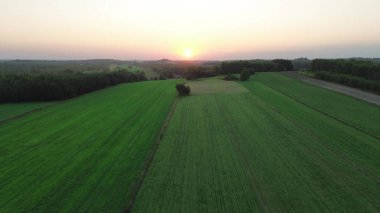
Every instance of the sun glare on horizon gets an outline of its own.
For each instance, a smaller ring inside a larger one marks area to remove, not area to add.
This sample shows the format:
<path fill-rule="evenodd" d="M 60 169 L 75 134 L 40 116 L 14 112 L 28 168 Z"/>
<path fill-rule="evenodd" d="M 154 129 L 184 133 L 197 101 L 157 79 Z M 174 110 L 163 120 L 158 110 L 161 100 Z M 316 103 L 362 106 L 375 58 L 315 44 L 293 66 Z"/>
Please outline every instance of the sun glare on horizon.
<path fill-rule="evenodd" d="M 193 53 L 192 49 L 188 48 L 186 48 L 183 50 L 183 54 L 184 58 L 189 59 L 191 59 L 193 57 Z"/>

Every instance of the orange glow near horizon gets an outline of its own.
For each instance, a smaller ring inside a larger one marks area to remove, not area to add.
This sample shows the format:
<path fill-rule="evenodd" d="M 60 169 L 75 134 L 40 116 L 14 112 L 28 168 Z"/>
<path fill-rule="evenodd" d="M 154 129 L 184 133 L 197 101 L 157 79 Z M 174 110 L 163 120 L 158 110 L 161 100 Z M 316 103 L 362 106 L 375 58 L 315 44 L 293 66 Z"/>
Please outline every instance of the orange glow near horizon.
<path fill-rule="evenodd" d="M 200 60 L 210 59 L 248 58 L 260 53 L 268 57 L 278 57 L 278 52 L 287 56 L 288 52 L 314 50 L 316 54 L 323 53 L 323 47 L 328 52 L 334 51 L 338 47 L 347 52 L 346 47 L 353 46 L 373 56 L 380 56 L 380 27 L 378 27 L 380 0 L 338 0 L 334 1 L 324 0 L 291 0 L 287 1 L 269 0 L 195 0 L 191 1 L 177 0 L 164 0 L 160 1 L 142 0 L 125 1 L 121 0 L 71 0 L 61 1 L 39 0 L 1 0 L 0 5 L 0 58 L 74 58 L 157 59 L 163 58 Z"/>

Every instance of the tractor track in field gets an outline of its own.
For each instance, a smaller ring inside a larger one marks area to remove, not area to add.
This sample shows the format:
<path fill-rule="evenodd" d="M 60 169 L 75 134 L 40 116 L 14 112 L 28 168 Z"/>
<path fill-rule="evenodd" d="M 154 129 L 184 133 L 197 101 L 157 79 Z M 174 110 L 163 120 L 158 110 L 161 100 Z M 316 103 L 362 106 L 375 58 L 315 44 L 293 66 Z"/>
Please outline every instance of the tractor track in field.
<path fill-rule="evenodd" d="M 169 123 L 172 117 L 176 107 L 178 100 L 179 97 L 177 96 L 174 101 L 171 109 L 170 110 L 165 122 L 160 131 L 160 133 L 153 148 L 151 152 L 148 156 L 144 164 L 140 177 L 135 186 L 132 187 L 131 194 L 132 195 L 127 207 L 124 212 L 129 213 L 133 212 L 133 209 L 135 205 L 138 193 L 148 173 L 150 167 L 154 159 L 156 153 Z"/>
<path fill-rule="evenodd" d="M 353 162 L 347 157 L 343 154 L 337 151 L 328 144 L 323 141 L 323 139 L 313 133 L 308 129 L 304 127 L 296 121 L 295 121 L 287 116 L 274 106 L 272 104 L 268 103 L 268 105 L 270 105 L 272 110 L 279 114 L 286 119 L 301 129 L 306 133 L 317 140 L 320 143 L 326 145 L 328 149 L 334 153 L 342 159 L 357 169 L 361 172 L 366 176 L 372 180 L 378 185 L 380 186 L 380 180 L 376 177 L 375 177 L 369 172 L 365 169 L 359 166 L 354 162 Z M 295 101 L 321 113 L 335 120 L 344 124 L 345 125 L 347 125 L 346 123 L 339 120 L 331 116 L 305 104 L 275 89 L 267 85 L 264 85 L 276 91 L 285 96 L 290 98 Z M 363 133 L 371 136 L 376 138 L 377 140 L 377 137 L 369 134 L 357 128 L 353 127 L 354 129 L 358 130 Z M 348 126 L 352 127 L 353 126 L 349 125 Z"/>
<path fill-rule="evenodd" d="M 287 94 L 281 91 L 274 88 L 274 87 L 268 85 L 268 84 L 262 83 L 266 86 L 272 89 L 289 98 L 307 107 L 320 113 L 337 121 L 345 125 L 355 129 L 361 132 L 378 140 L 380 140 L 380 137 L 358 127 L 340 119 L 334 116 L 320 110 L 299 100 L 290 95 Z"/>
<path fill-rule="evenodd" d="M 45 109 L 56 105 L 60 103 L 55 103 L 53 104 L 49 104 L 45 106 L 31 110 L 32 111 L 29 111 L 13 116 L 9 118 L 3 119 L 5 120 L 0 120 L 0 125 L 7 123 L 20 118 L 26 116 L 30 114 L 34 114 L 33 113 L 41 111 Z"/>

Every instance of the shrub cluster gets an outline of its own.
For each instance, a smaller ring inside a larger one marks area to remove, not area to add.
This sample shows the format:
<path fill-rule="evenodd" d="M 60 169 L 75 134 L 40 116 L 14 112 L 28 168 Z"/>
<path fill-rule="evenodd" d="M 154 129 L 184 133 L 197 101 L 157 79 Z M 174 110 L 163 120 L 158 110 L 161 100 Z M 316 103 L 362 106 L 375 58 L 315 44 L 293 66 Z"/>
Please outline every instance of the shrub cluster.
<path fill-rule="evenodd" d="M 185 96 L 190 95 L 191 90 L 189 86 L 183 83 L 179 83 L 181 84 L 176 84 L 176 88 L 179 95 L 181 96 Z"/>
<path fill-rule="evenodd" d="M 226 75 L 223 79 L 223 80 L 230 81 L 234 81 L 239 80 L 239 78 L 231 74 Z"/>
<path fill-rule="evenodd" d="M 241 73 L 240 77 L 240 81 L 245 81 L 249 80 L 251 74 L 249 69 L 246 68 L 242 70 Z"/>

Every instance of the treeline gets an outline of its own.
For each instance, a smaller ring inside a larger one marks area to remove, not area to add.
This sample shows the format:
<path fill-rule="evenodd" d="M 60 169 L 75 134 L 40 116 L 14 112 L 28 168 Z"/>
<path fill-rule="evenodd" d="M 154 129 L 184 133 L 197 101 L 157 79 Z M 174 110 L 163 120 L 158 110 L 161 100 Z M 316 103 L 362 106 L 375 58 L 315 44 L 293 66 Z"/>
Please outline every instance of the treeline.
<path fill-rule="evenodd" d="M 111 64 L 117 65 L 121 65 L 127 63 L 124 61 L 111 60 L 103 59 L 99 59 L 95 60 L 73 60 L 69 61 L 39 60 L 12 60 L 0 61 L 0 73 L 7 73 L 14 74 L 29 73 L 38 74 L 56 72 L 92 72 L 113 71 L 109 69 Z"/>
<path fill-rule="evenodd" d="M 380 94 L 380 82 L 378 81 L 374 81 L 361 78 L 349 75 L 342 74 L 338 74 L 324 71 L 320 71 L 315 73 L 316 78 L 324 80 L 338 83 L 352 87 L 359 88 L 376 92 L 376 93 Z"/>
<path fill-rule="evenodd" d="M 310 69 L 312 60 L 310 60 L 307 58 L 299 58 L 292 60 L 292 63 L 294 67 L 294 71 L 309 71 Z"/>
<path fill-rule="evenodd" d="M 0 103 L 11 102 L 51 101 L 60 100 L 70 98 L 121 83 L 141 81 L 146 80 L 144 72 L 132 73 L 125 70 L 121 70 L 116 72 L 88 73 L 89 74 L 79 73 L 46 73 L 38 75 L 27 73 L 18 75 L 12 74 L 0 74 Z"/>
<path fill-rule="evenodd" d="M 316 59 L 312 61 L 311 70 L 314 74 L 316 78 L 339 83 L 353 87 L 370 90 L 380 94 L 380 64 L 372 61 L 367 61 L 351 59 L 347 60 L 343 59 Z"/>
<path fill-rule="evenodd" d="M 192 80 L 200 78 L 214 77 L 220 74 L 220 69 L 216 66 L 213 67 L 209 66 L 190 66 L 183 74 L 184 77 L 188 80 Z"/>
<path fill-rule="evenodd" d="M 262 60 L 248 60 L 232 61 L 228 61 L 222 62 L 220 70 L 221 74 L 242 73 L 240 72 L 244 69 L 248 69 L 253 70 L 256 72 L 270 72 L 289 71 L 293 70 L 293 65 L 291 61 L 289 60 L 279 59 L 277 59 L 272 61 Z"/>
<path fill-rule="evenodd" d="M 316 72 L 321 71 L 325 71 L 337 74 L 344 74 L 353 76 L 360 77 L 370 80 L 380 80 L 380 63 L 369 61 L 356 60 L 352 59 L 350 60 L 338 59 L 332 60 L 334 59 L 316 59 L 312 61 L 311 67 L 311 71 Z"/>

